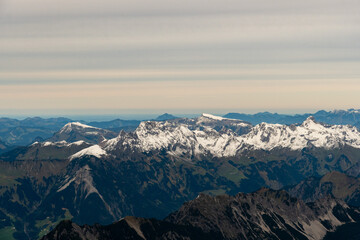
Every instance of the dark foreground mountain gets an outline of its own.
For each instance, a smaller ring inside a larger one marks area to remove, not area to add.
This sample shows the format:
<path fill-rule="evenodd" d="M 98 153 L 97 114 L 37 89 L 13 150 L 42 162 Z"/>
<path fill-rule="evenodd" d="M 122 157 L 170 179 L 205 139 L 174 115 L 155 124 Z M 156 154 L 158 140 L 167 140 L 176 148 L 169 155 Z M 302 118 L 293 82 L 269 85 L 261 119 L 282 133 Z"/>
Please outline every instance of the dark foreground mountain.
<path fill-rule="evenodd" d="M 344 227 L 350 224 L 357 224 L 360 220 L 360 212 L 358 208 L 351 207 L 341 201 L 328 197 L 307 204 L 302 201 L 291 197 L 286 191 L 277 191 L 263 188 L 253 193 L 246 194 L 240 193 L 234 196 L 223 195 L 214 197 L 208 195 L 200 194 L 196 199 L 186 203 L 177 211 L 171 214 L 163 220 L 148 219 L 132 217 L 127 217 L 117 222 L 107 226 L 95 225 L 91 226 L 87 225 L 80 226 L 70 221 L 63 221 L 56 228 L 43 238 L 43 240 L 82 239 L 102 239 L 107 240 L 116 239 L 230 239 L 322 239 L 328 233 L 335 232 L 340 226 Z"/>
<path fill-rule="evenodd" d="M 116 223 L 106 226 L 96 225 L 90 226 L 88 225 L 80 226 L 68 220 L 63 221 L 49 234 L 42 239 L 45 240 L 86 240 L 90 239 L 113 240 L 115 239 L 120 240 L 124 239 L 133 240 L 169 239 L 184 240 L 194 239 L 201 240 L 222 239 L 221 235 L 217 233 L 206 233 L 202 231 L 202 229 L 190 226 L 185 226 L 169 223 L 171 222 L 162 221 L 154 219 L 150 219 L 131 217 L 125 217 L 125 218 Z"/>
<path fill-rule="evenodd" d="M 354 175 L 359 167 L 360 145 L 360 134 L 356 127 L 320 124 L 311 117 L 299 125 L 260 124 L 255 126 L 243 121 L 204 114 L 198 118 L 190 119 L 183 118 L 164 121 L 146 121 L 141 123 L 134 132 L 121 131 L 115 138 L 109 138 L 103 134 L 108 132 L 78 124 L 70 129 L 69 134 L 59 131 L 55 136 L 64 136 L 64 140 L 59 139 L 33 144 L 27 147 L 16 149 L 1 156 L 0 163 L 0 202 L 5 221 L 8 225 L 0 230 L 10 232 L 17 239 L 37 239 L 45 234 L 64 219 L 71 219 L 78 224 L 109 224 L 125 216 L 133 216 L 162 219 L 177 209 L 185 202 L 193 199 L 201 193 L 206 193 L 214 195 L 225 194 L 233 195 L 239 192 L 251 192 L 264 186 L 279 189 L 287 185 L 294 185 L 311 176 L 320 177 L 331 171 L 347 172 L 353 169 Z M 85 136 L 96 136 L 85 140 Z"/>

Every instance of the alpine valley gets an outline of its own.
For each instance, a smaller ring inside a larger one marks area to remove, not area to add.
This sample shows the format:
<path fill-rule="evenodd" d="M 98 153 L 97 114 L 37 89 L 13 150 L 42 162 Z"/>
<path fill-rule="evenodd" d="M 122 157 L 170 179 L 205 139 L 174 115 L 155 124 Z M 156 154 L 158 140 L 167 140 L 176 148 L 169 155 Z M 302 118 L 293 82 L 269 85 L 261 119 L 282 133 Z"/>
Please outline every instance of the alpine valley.
<path fill-rule="evenodd" d="M 351 233 L 355 237 L 360 224 L 360 133 L 356 126 L 348 125 L 333 125 L 317 122 L 316 118 L 309 116 L 300 123 L 284 125 L 277 123 L 260 123 L 254 126 L 249 122 L 206 114 L 192 119 L 169 116 L 155 120 L 129 124 L 120 128 L 119 121 L 104 123 L 67 122 L 50 136 L 40 139 L 22 147 L 9 146 L 9 141 L 0 142 L 0 148 L 3 152 L 0 157 L 0 239 L 213 239 L 336 239 L 337 234 Z"/>

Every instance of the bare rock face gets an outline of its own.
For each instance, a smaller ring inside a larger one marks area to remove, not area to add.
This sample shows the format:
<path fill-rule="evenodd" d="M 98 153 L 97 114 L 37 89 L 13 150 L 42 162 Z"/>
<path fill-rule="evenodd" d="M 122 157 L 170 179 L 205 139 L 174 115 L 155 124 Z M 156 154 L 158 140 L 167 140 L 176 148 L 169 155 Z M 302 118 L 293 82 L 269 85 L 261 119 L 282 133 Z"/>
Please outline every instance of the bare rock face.
<path fill-rule="evenodd" d="M 199 195 L 196 199 L 185 204 L 176 212 L 170 215 L 166 220 L 178 224 L 195 226 L 200 228 L 207 232 L 213 231 L 221 233 L 225 239 L 321 239 L 330 231 L 334 231 L 337 227 L 347 223 L 354 222 L 359 219 L 360 213 L 357 208 L 353 209 L 341 201 L 336 200 L 332 198 L 324 198 L 315 202 L 306 204 L 305 202 L 292 197 L 286 191 L 278 191 L 262 188 L 256 192 L 247 194 L 240 193 L 235 196 L 230 196 L 224 195 L 215 197 L 211 197 L 206 195 Z"/>

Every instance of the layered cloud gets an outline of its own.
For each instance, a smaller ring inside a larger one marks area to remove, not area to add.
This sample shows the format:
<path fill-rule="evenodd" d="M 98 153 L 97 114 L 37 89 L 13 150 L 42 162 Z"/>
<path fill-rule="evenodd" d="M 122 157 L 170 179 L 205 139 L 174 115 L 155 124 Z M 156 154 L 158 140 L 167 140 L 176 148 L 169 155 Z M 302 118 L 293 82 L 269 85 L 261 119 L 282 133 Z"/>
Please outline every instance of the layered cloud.
<path fill-rule="evenodd" d="M 356 80 L 360 78 L 360 28 L 359 1 L 322 0 L 310 1 L 186 1 L 106 1 L 94 0 L 88 1 L 0 0 L 0 90 L 1 98 L 0 109 L 44 109 L 60 107 L 64 109 L 130 109 L 151 109 L 220 108 L 226 107 L 234 109 L 269 108 L 332 108 L 357 107 L 354 102 L 359 102 L 360 98 L 352 94 L 352 90 L 360 87 Z M 305 100 L 310 96 L 318 96 L 316 103 Z M 59 89 L 65 90 L 62 96 Z"/>

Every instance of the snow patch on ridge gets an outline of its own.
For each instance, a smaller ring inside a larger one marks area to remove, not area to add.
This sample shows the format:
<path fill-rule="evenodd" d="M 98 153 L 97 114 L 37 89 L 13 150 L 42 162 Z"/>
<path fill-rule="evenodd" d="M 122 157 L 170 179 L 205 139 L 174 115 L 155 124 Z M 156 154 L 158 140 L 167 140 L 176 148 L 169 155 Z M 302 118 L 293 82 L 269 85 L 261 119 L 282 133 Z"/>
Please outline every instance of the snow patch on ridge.
<path fill-rule="evenodd" d="M 84 128 L 87 128 L 100 129 L 98 128 L 84 124 L 83 124 L 79 122 L 73 122 L 69 123 L 72 127 L 73 126 Z"/>
<path fill-rule="evenodd" d="M 69 147 L 73 145 L 75 145 L 79 146 L 83 144 L 84 144 L 88 143 L 82 140 L 71 143 L 66 142 L 68 141 L 63 140 L 63 141 L 54 142 L 48 141 L 42 143 L 36 142 L 35 142 L 30 146 L 41 145 L 43 147 L 53 146 L 62 147 Z"/>
<path fill-rule="evenodd" d="M 84 141 L 82 140 L 79 141 L 77 141 L 70 144 L 71 145 L 81 145 L 87 142 Z"/>
<path fill-rule="evenodd" d="M 67 142 L 63 140 L 63 141 L 56 142 L 52 142 L 48 141 L 43 143 L 42 145 L 43 147 L 50 146 L 67 146 L 68 144 Z"/>
<path fill-rule="evenodd" d="M 243 127 L 248 127 L 252 124 L 250 124 L 238 119 L 225 118 L 223 117 L 217 116 L 210 114 L 204 113 L 198 118 L 197 119 L 197 124 L 206 123 L 216 123 L 217 121 L 221 122 L 224 121 L 231 122 L 231 124 Z"/>
<path fill-rule="evenodd" d="M 99 158 L 104 155 L 107 155 L 107 152 L 104 150 L 98 145 L 93 145 L 93 146 L 86 148 L 74 154 L 70 157 L 70 160 L 72 160 L 76 158 L 79 158 L 86 155 L 90 156 L 94 156 L 98 158 Z"/>
<path fill-rule="evenodd" d="M 203 113 L 202 116 L 208 118 L 220 121 L 225 120 L 234 120 L 232 119 L 225 118 L 218 116 L 216 116 L 211 114 Z"/>

